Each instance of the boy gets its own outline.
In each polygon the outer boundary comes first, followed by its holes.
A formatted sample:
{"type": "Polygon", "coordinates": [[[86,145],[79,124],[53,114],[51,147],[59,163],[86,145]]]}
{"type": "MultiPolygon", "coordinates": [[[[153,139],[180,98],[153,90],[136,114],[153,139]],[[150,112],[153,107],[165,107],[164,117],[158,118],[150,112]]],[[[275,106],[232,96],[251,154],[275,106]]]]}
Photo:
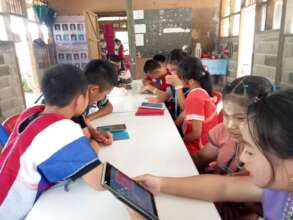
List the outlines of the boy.
{"type": "Polygon", "coordinates": [[[167,90],[169,89],[169,85],[166,83],[166,79],[165,78],[168,74],[168,72],[165,66],[161,65],[159,62],[152,59],[148,60],[147,60],[144,66],[144,71],[146,75],[145,79],[143,81],[144,86],[142,88],[142,92],[147,91],[151,92],[152,93],[158,97],[156,98],[158,102],[163,102],[168,100],[169,96],[167,90]]]}
{"type": "Polygon", "coordinates": [[[46,106],[35,106],[26,110],[21,113],[14,129],[0,157],[0,219],[5,220],[24,219],[41,194],[51,186],[63,181],[68,181],[72,176],[90,166],[94,168],[82,177],[87,184],[98,190],[100,187],[101,163],[97,155],[93,149],[88,139],[84,136],[80,126],[76,124],[70,119],[75,116],[81,115],[84,111],[88,103],[88,84],[85,76],[80,69],[74,66],[66,64],[61,64],[53,67],[45,72],[41,85],[45,100],[46,106]]]}
{"type": "Polygon", "coordinates": [[[112,90],[117,82],[117,73],[115,69],[111,63],[105,60],[92,60],[85,66],[84,72],[89,84],[88,88],[89,90],[89,106],[86,112],[86,118],[90,121],[104,116],[108,114],[112,113],[113,109],[112,105],[108,99],[107,96],[112,90]],[[99,110],[91,114],[91,107],[97,107],[99,110]]]}

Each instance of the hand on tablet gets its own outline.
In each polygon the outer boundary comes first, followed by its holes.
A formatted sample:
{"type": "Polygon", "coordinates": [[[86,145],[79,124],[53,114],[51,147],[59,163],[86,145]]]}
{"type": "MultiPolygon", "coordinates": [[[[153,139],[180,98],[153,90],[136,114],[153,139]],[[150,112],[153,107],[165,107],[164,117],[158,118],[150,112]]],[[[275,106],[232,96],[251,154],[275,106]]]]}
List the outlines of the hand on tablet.
{"type": "Polygon", "coordinates": [[[155,195],[160,194],[161,182],[160,178],[152,175],[146,174],[148,175],[144,175],[136,177],[133,179],[136,181],[140,184],[145,188],[150,191],[155,195]]]}
{"type": "Polygon", "coordinates": [[[95,132],[95,137],[96,141],[98,141],[100,143],[107,145],[111,145],[113,142],[113,137],[111,133],[112,132],[95,132]]]}

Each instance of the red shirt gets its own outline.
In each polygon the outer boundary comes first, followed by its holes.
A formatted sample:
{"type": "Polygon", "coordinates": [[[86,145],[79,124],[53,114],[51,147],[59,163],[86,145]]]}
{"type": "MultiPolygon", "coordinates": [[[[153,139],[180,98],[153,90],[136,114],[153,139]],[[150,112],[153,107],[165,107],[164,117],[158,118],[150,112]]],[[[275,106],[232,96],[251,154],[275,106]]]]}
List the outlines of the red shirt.
{"type": "Polygon", "coordinates": [[[183,126],[183,134],[185,135],[192,132],[192,121],[194,120],[202,122],[202,129],[201,138],[197,139],[190,143],[185,143],[189,152],[194,153],[196,152],[206,144],[209,142],[207,137],[209,130],[215,126],[218,122],[216,108],[215,103],[209,95],[204,89],[200,88],[195,89],[191,90],[186,99],[184,105],[185,106],[184,111],[185,116],[183,126]]]}
{"type": "Polygon", "coordinates": [[[159,79],[153,79],[150,74],[147,74],[144,80],[150,81],[157,85],[159,87],[157,88],[165,92],[166,92],[168,87],[171,87],[169,86],[171,85],[167,84],[165,76],[169,74],[167,74],[161,78],[159,79]]]}

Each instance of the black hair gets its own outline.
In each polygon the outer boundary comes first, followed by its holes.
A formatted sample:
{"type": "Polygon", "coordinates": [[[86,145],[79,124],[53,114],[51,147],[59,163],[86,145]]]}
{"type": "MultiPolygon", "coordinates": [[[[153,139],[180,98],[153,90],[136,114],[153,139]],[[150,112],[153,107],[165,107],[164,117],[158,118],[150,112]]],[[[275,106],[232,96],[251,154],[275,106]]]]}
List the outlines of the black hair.
{"type": "Polygon", "coordinates": [[[160,54],[157,54],[153,56],[153,60],[158,61],[156,62],[164,63],[166,61],[166,57],[164,55],[160,54]]]}
{"type": "Polygon", "coordinates": [[[238,99],[239,103],[243,106],[247,106],[251,103],[256,99],[259,99],[266,96],[272,92],[273,92],[273,88],[274,88],[272,84],[267,78],[261,76],[257,76],[253,75],[255,76],[244,76],[236,79],[230,83],[229,83],[224,87],[223,92],[223,98],[224,100],[230,98],[238,99]]]}
{"type": "Polygon", "coordinates": [[[293,141],[293,96],[293,89],[289,89],[273,93],[266,97],[264,97],[251,104],[248,108],[248,122],[250,134],[258,148],[266,155],[268,152],[278,156],[280,158],[284,159],[288,159],[293,157],[293,149],[292,145],[293,141]]]}
{"type": "Polygon", "coordinates": [[[213,97],[213,88],[209,72],[205,70],[199,58],[193,57],[186,57],[179,63],[178,68],[178,76],[183,79],[190,80],[190,79],[197,80],[200,84],[203,89],[207,91],[208,94],[212,97],[213,97]]]}
{"type": "Polygon", "coordinates": [[[104,91],[111,88],[117,84],[118,79],[118,75],[116,71],[115,67],[113,64],[106,60],[98,59],[94,59],[96,60],[91,60],[85,67],[84,72],[89,84],[91,84],[98,85],[102,91],[104,91]]]}
{"type": "Polygon", "coordinates": [[[109,57],[110,61],[118,63],[122,61],[121,60],[118,55],[114,54],[111,54],[109,57]]]}
{"type": "Polygon", "coordinates": [[[178,65],[182,59],[188,56],[187,53],[186,53],[180,49],[175,49],[171,51],[168,56],[167,61],[169,64],[178,65]]]}
{"type": "Polygon", "coordinates": [[[60,64],[53,66],[45,71],[45,72],[41,82],[41,89],[44,96],[44,100],[47,105],[60,107],[64,107],[70,104],[73,99],[81,94],[85,95],[87,90],[88,83],[86,78],[81,69],[75,66],[68,64],[60,64]]]}
{"type": "Polygon", "coordinates": [[[144,65],[144,73],[147,73],[145,74],[152,72],[157,69],[161,67],[160,63],[158,61],[151,59],[150,59],[146,61],[144,65]]]}

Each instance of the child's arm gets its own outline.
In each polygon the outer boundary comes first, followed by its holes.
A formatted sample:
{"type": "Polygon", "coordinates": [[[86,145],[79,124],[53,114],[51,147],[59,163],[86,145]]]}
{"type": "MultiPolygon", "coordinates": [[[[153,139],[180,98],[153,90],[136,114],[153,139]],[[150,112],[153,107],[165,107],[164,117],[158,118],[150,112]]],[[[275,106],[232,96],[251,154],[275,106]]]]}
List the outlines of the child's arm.
{"type": "Polygon", "coordinates": [[[183,110],[177,118],[176,117],[175,123],[177,127],[180,127],[183,123],[185,115],[183,110]]]}
{"type": "Polygon", "coordinates": [[[96,190],[103,190],[102,186],[101,185],[101,178],[103,165],[102,164],[87,173],[82,177],[83,179],[86,183],[88,185],[96,190]]]}
{"type": "Polygon", "coordinates": [[[188,177],[178,178],[158,177],[150,175],[146,175],[135,178],[139,183],[149,190],[156,194],[162,192],[178,196],[181,196],[201,200],[216,202],[260,202],[262,195],[262,189],[256,186],[253,182],[250,176],[241,176],[233,177],[229,176],[211,175],[200,175],[188,177]]]}
{"type": "Polygon", "coordinates": [[[164,102],[168,100],[169,99],[169,95],[168,93],[161,90],[150,84],[142,87],[142,92],[145,91],[149,91],[153,93],[153,94],[157,96],[158,102],[164,102]]]}
{"type": "Polygon", "coordinates": [[[101,132],[96,129],[92,126],[88,120],[85,120],[85,122],[87,126],[83,130],[84,135],[90,139],[92,139],[100,143],[107,145],[111,145],[113,142],[113,137],[111,133],[109,132],[101,132]]]}
{"type": "Polygon", "coordinates": [[[192,120],[192,132],[187,133],[189,134],[184,135],[184,136],[183,140],[187,143],[193,142],[195,139],[199,139],[201,137],[202,131],[202,121],[196,120],[192,120]]]}
{"type": "Polygon", "coordinates": [[[179,106],[181,110],[184,110],[184,106],[185,98],[183,90],[183,88],[178,88],[180,89],[176,89],[176,92],[179,106]]]}
{"type": "Polygon", "coordinates": [[[107,104],[96,112],[93,113],[86,116],[86,120],[87,118],[90,122],[91,121],[98,118],[102,117],[109,114],[113,112],[113,106],[109,101],[107,104]]]}
{"type": "Polygon", "coordinates": [[[211,162],[216,160],[217,158],[218,152],[218,148],[213,145],[214,144],[208,143],[209,144],[196,153],[191,155],[192,158],[198,170],[201,170],[211,162]]]}
{"type": "Polygon", "coordinates": [[[167,75],[166,78],[166,82],[171,85],[175,88],[177,97],[178,103],[182,111],[183,109],[184,111],[184,104],[185,98],[183,90],[183,84],[179,77],[176,75],[167,75]]]}

